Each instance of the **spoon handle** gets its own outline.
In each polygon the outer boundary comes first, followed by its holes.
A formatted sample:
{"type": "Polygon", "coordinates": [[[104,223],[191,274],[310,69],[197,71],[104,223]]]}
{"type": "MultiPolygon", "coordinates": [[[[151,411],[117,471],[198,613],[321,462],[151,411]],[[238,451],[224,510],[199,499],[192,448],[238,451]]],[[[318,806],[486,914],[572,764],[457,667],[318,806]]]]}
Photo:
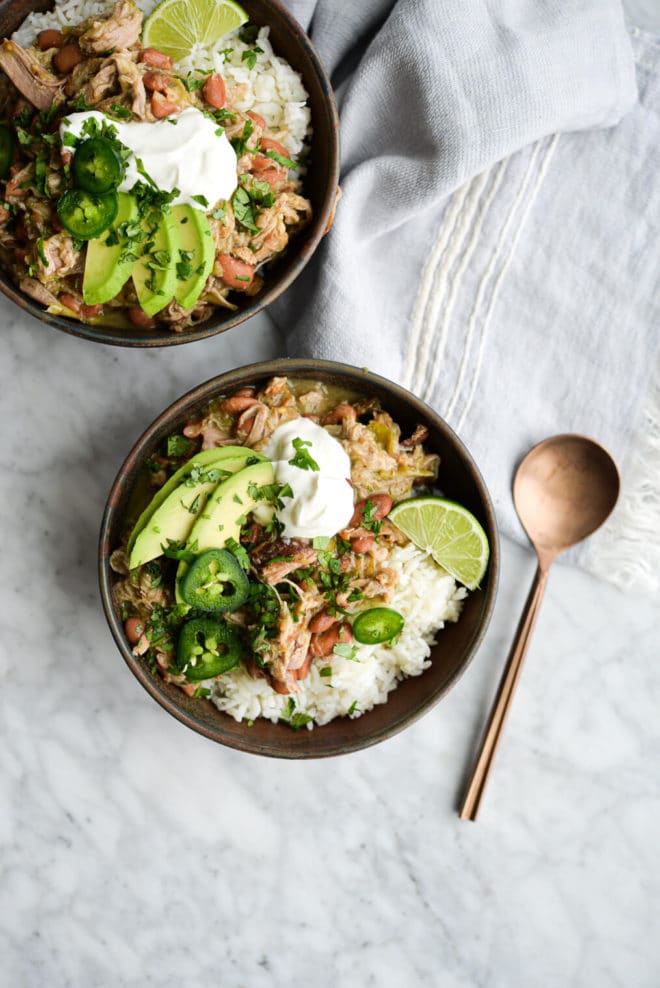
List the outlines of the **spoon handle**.
{"type": "Polygon", "coordinates": [[[504,672],[501,679],[481,746],[464,799],[460,812],[460,819],[476,820],[480,804],[491,769],[509,708],[516,688],[548,578],[548,569],[538,566],[518,627],[504,672]]]}

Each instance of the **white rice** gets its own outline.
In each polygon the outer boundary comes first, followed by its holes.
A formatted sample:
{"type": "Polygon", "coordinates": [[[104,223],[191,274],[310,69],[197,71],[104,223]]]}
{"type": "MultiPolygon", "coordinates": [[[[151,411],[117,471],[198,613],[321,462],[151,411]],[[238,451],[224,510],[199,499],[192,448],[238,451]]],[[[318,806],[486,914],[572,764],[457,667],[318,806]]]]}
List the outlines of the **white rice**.
{"type": "MultiPolygon", "coordinates": [[[[177,71],[183,76],[194,70],[220,72],[229,88],[237,87],[232,95],[232,105],[244,112],[253,111],[263,117],[270,130],[279,132],[279,139],[291,156],[297,157],[308,142],[311,134],[311,112],[307,104],[308,95],[303,85],[301,76],[282,58],[274,53],[269,40],[269,29],[265,26],[259,32],[255,46],[241,42],[236,31],[222,38],[212,49],[196,48],[189,57],[176,64],[177,71]],[[254,46],[261,48],[254,69],[249,69],[241,54],[254,46]],[[231,48],[231,53],[224,51],[231,48]]],[[[60,0],[51,12],[30,14],[12,37],[20,44],[26,46],[34,43],[37,33],[48,28],[60,29],[64,27],[79,24],[88,19],[108,16],[115,4],[110,0],[60,0]]],[[[146,17],[157,5],[157,0],[135,0],[146,17]]]]}
{"type": "Polygon", "coordinates": [[[276,693],[264,679],[253,679],[242,666],[214,681],[207,681],[204,685],[212,690],[210,698],[215,705],[238,721],[263,717],[276,722],[291,712],[291,698],[295,703],[295,714],[306,714],[320,726],[339,716],[358,717],[376,705],[387,701],[388,695],[404,677],[419,675],[430,666],[429,654],[436,634],[448,621],[457,621],[467,591],[420,549],[411,544],[393,549],[387,564],[397,571],[399,578],[390,606],[399,611],[405,619],[403,631],[395,643],[370,646],[356,644],[357,662],[333,654],[326,660],[313,662],[309,676],[299,684],[300,691],[290,697],[276,693]],[[320,676],[323,667],[332,669],[331,676],[320,676]]]}

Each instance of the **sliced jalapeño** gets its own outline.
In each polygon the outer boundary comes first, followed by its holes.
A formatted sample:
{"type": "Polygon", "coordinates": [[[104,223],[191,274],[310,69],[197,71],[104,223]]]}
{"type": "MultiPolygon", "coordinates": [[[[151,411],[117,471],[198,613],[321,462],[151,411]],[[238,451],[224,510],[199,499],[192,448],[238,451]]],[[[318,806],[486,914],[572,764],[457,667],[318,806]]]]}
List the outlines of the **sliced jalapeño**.
{"type": "Polygon", "coordinates": [[[184,624],[179,636],[176,663],[178,668],[186,677],[189,682],[197,682],[215,677],[233,668],[239,664],[241,653],[241,643],[237,630],[229,625],[210,618],[200,618],[191,620],[184,624]]]}
{"type": "Polygon", "coordinates": [[[234,556],[229,551],[221,549],[210,549],[199,556],[190,566],[185,575],[181,584],[181,593],[184,601],[199,610],[216,613],[234,610],[244,604],[249,595],[249,582],[247,576],[234,556]]]}

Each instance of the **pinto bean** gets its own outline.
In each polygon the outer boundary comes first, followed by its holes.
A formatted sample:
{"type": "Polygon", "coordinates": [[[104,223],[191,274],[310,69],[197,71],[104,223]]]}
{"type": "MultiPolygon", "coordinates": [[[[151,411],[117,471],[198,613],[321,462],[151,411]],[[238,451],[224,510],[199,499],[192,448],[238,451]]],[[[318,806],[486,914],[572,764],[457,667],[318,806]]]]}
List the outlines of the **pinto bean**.
{"type": "Polygon", "coordinates": [[[308,625],[309,630],[313,633],[321,633],[326,631],[330,628],[337,622],[337,618],[324,609],[313,616],[308,625]]]}
{"type": "Polygon", "coordinates": [[[155,49],[147,48],[141,51],[138,56],[138,61],[155,68],[168,69],[173,68],[173,59],[169,56],[155,49]]]}
{"type": "Polygon", "coordinates": [[[282,695],[289,695],[290,691],[285,684],[271,676],[271,685],[274,691],[282,695]]]}
{"type": "Polygon", "coordinates": [[[313,658],[325,657],[331,654],[336,644],[351,642],[353,637],[351,626],[347,621],[340,624],[335,624],[329,629],[321,633],[313,635],[310,644],[310,651],[313,658]]]}
{"type": "Polygon", "coordinates": [[[161,92],[157,92],[152,95],[151,102],[151,111],[156,119],[163,119],[177,112],[178,108],[177,104],[169,100],[165,99],[161,92]]]}
{"type": "Polygon", "coordinates": [[[375,539],[373,535],[369,534],[367,535],[359,536],[351,539],[350,543],[352,552],[356,554],[364,554],[370,551],[373,547],[375,543],[375,539]]]}
{"type": "Polygon", "coordinates": [[[124,624],[124,630],[127,638],[130,644],[137,644],[144,632],[144,623],[142,619],[138,617],[131,617],[126,620],[124,624]]]}
{"type": "Polygon", "coordinates": [[[132,324],[138,328],[145,329],[153,329],[156,325],[156,320],[145,313],[143,309],[139,306],[133,306],[128,309],[128,317],[132,324]]]}
{"type": "Polygon", "coordinates": [[[43,51],[53,48],[62,48],[65,43],[64,35],[58,30],[50,29],[41,31],[37,36],[37,46],[43,51]]]}
{"type": "Polygon", "coordinates": [[[252,522],[248,527],[241,530],[241,544],[253,545],[258,542],[261,536],[261,527],[256,522],[252,522]]]}
{"type": "Polygon", "coordinates": [[[351,528],[357,527],[362,524],[364,518],[364,514],[368,501],[374,507],[370,519],[378,521],[386,517],[390,512],[393,505],[393,500],[388,494],[380,493],[368,495],[370,496],[357,502],[354,512],[348,527],[351,528]]]}
{"type": "Polygon", "coordinates": [[[355,409],[350,405],[345,403],[341,403],[324,416],[322,420],[322,425],[335,424],[341,423],[346,418],[355,420],[356,416],[355,409]]]}
{"type": "Polygon", "coordinates": [[[311,666],[312,656],[309,650],[302,665],[295,671],[297,680],[302,680],[308,677],[311,666]]]}
{"type": "Polygon", "coordinates": [[[189,423],[184,427],[182,431],[184,436],[188,438],[198,438],[201,433],[202,425],[202,419],[194,422],[189,423]]]}
{"type": "Polygon", "coordinates": [[[254,277],[254,268],[247,263],[237,259],[227,254],[217,256],[222,270],[222,279],[227,286],[236,290],[245,291],[253,281],[254,277]]]}
{"type": "Polygon", "coordinates": [[[166,92],[167,88],[172,85],[172,80],[169,76],[157,71],[148,71],[143,78],[143,83],[146,90],[150,92],[166,92]]]}
{"type": "Polygon", "coordinates": [[[265,130],[267,125],[265,119],[260,115],[252,111],[248,111],[247,116],[263,130],[265,130]]]}
{"type": "Polygon", "coordinates": [[[259,149],[264,152],[268,150],[274,151],[284,157],[290,157],[285,147],[277,141],[264,137],[261,140],[259,149]]]}
{"type": "Polygon", "coordinates": [[[82,304],[74,296],[64,293],[59,296],[59,303],[78,315],[82,315],[82,304]]]}
{"type": "Polygon", "coordinates": [[[259,180],[267,182],[272,188],[276,188],[284,183],[287,179],[287,174],[284,169],[276,167],[270,167],[259,173],[259,180]]]}
{"type": "Polygon", "coordinates": [[[81,307],[81,315],[87,319],[95,317],[102,313],[103,309],[103,304],[91,305],[92,306],[83,304],[81,307]]]}
{"type": "Polygon", "coordinates": [[[252,157],[251,170],[254,173],[259,173],[264,171],[273,167],[273,160],[268,158],[265,156],[257,153],[252,157]]]}
{"type": "Polygon", "coordinates": [[[234,395],[223,400],[220,405],[220,410],[232,414],[238,414],[259,403],[256,398],[245,395],[234,395]]]}
{"type": "Polygon", "coordinates": [[[202,88],[202,95],[206,103],[216,109],[221,109],[225,106],[226,96],[225,84],[221,75],[217,73],[212,73],[206,80],[202,88]]]}
{"type": "Polygon", "coordinates": [[[62,74],[69,74],[77,64],[83,61],[84,57],[82,51],[77,43],[69,43],[60,48],[53,59],[53,63],[58,72],[62,74]]]}
{"type": "Polygon", "coordinates": [[[233,397],[243,397],[245,396],[250,397],[254,397],[255,389],[254,387],[245,387],[233,392],[233,397]]]}

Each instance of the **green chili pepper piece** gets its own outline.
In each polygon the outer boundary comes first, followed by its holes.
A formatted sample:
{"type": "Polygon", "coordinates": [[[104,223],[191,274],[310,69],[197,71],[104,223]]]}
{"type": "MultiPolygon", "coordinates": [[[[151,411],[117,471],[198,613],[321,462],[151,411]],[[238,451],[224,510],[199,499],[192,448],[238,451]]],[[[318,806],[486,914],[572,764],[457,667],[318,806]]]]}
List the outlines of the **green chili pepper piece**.
{"type": "Polygon", "coordinates": [[[210,618],[201,618],[191,620],[184,624],[179,636],[176,663],[178,668],[186,677],[189,682],[196,682],[215,677],[233,668],[239,664],[241,652],[241,641],[237,630],[233,627],[210,618]]]}

